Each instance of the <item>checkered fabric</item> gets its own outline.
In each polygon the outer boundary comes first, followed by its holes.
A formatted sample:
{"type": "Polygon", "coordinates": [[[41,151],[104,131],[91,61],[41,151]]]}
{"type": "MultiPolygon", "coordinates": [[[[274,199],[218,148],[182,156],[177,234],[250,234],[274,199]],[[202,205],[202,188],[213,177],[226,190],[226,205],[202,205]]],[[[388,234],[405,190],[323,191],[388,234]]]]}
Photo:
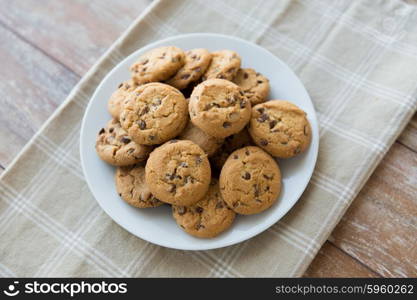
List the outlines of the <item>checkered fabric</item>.
{"type": "Polygon", "coordinates": [[[301,276],[330,233],[377,165],[415,112],[417,105],[417,6],[394,0],[334,1],[302,0],[298,1],[282,0],[278,1],[160,0],[153,3],[112,46],[78,84],[63,104],[29,143],[2,176],[0,182],[0,276],[135,276],[144,277],[175,276],[219,277],[274,276],[301,276]],[[87,188],[80,165],[79,154],[80,122],[90,97],[107,72],[130,53],[152,41],[187,32],[214,32],[237,36],[261,45],[278,56],[294,70],[306,87],[315,105],[320,123],[320,150],[315,172],[304,194],[292,210],[280,221],[263,233],[245,242],[222,249],[196,252],[172,250],[151,244],[132,235],[117,225],[102,211],[87,188]]]}

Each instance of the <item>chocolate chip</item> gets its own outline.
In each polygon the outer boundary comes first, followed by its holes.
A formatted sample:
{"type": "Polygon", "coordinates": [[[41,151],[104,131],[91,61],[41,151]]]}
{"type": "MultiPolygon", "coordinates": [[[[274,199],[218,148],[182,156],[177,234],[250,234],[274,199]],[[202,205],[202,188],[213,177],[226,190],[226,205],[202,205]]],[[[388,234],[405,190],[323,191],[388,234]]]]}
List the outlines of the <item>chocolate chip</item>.
{"type": "Polygon", "coordinates": [[[222,201],[218,201],[216,205],[216,208],[219,209],[223,208],[224,207],[224,203],[222,201]]]}
{"type": "Polygon", "coordinates": [[[248,73],[245,72],[243,76],[245,80],[246,79],[249,77],[248,73]]]}
{"type": "Polygon", "coordinates": [[[224,128],[229,128],[231,125],[231,123],[229,122],[224,122],[223,125],[224,128]]]}
{"type": "Polygon", "coordinates": [[[189,78],[190,76],[190,74],[185,74],[181,76],[181,79],[185,80],[189,78]]]}
{"type": "Polygon", "coordinates": [[[100,132],[99,130],[99,135],[103,134],[104,132],[105,134],[105,129],[103,128],[101,128],[100,132]]]}
{"type": "Polygon", "coordinates": [[[136,150],[133,148],[129,148],[127,151],[128,154],[130,154],[134,152],[136,150]]]}
{"type": "Polygon", "coordinates": [[[180,215],[184,215],[186,213],[187,209],[186,207],[182,206],[178,206],[177,209],[178,214],[180,215]]]}
{"type": "Polygon", "coordinates": [[[269,119],[269,116],[267,115],[268,114],[262,113],[258,119],[257,120],[257,121],[262,123],[269,119]]]}
{"type": "Polygon", "coordinates": [[[149,107],[147,106],[145,106],[141,111],[139,115],[142,116],[147,113],[149,112],[149,107]]]}
{"type": "Polygon", "coordinates": [[[287,145],[289,143],[285,141],[282,141],[281,144],[283,145],[287,145]]]}
{"type": "Polygon", "coordinates": [[[194,182],[194,178],[190,176],[186,176],[184,179],[185,183],[191,182],[189,183],[193,184],[194,182]]]}
{"type": "Polygon", "coordinates": [[[196,227],[197,230],[202,229],[200,228],[205,228],[205,226],[201,224],[197,224],[196,227]]]}
{"type": "Polygon", "coordinates": [[[120,192],[119,194],[120,198],[122,195],[120,192]]]}
{"type": "Polygon", "coordinates": [[[191,57],[191,59],[195,60],[197,57],[196,53],[195,55],[194,53],[191,57]]]}
{"type": "Polygon", "coordinates": [[[109,131],[111,134],[114,130],[114,128],[110,128],[109,131]]]}
{"type": "Polygon", "coordinates": [[[259,80],[256,82],[259,84],[263,83],[263,81],[259,80]]]}
{"type": "Polygon", "coordinates": [[[226,100],[228,103],[234,105],[236,103],[236,99],[232,96],[233,97],[227,97],[226,100]]]}
{"type": "Polygon", "coordinates": [[[260,143],[262,146],[267,146],[268,145],[268,141],[264,139],[262,139],[261,138],[260,143]]]}
{"type": "Polygon", "coordinates": [[[271,120],[273,121],[270,121],[269,126],[271,130],[277,123],[277,121],[275,120],[271,120]]]}
{"type": "Polygon", "coordinates": [[[299,146],[294,150],[294,154],[297,154],[301,152],[301,150],[299,146]]]}
{"type": "Polygon", "coordinates": [[[144,65],[148,63],[149,61],[149,59],[145,59],[144,62],[143,60],[141,64],[144,65]]]}
{"type": "Polygon", "coordinates": [[[257,111],[262,114],[265,110],[262,106],[261,108],[258,108],[257,111]]]}
{"type": "Polygon", "coordinates": [[[225,76],[222,74],[220,74],[216,76],[217,78],[221,79],[225,79],[225,76]]]}
{"type": "Polygon", "coordinates": [[[234,155],[234,159],[238,159],[239,158],[238,155],[234,155]]]}
{"type": "Polygon", "coordinates": [[[142,120],[139,120],[138,123],[140,129],[142,130],[146,129],[146,122],[142,120]]]}
{"type": "Polygon", "coordinates": [[[122,137],[120,141],[125,144],[127,144],[131,142],[131,139],[126,137],[122,137]]]}
{"type": "Polygon", "coordinates": [[[123,85],[123,83],[120,83],[118,87],[120,89],[123,85]]]}
{"type": "Polygon", "coordinates": [[[241,96],[244,96],[244,92],[240,90],[239,93],[241,96]]]}
{"type": "Polygon", "coordinates": [[[254,196],[257,197],[259,196],[259,187],[256,183],[254,186],[253,184],[254,192],[254,196]]]}
{"type": "Polygon", "coordinates": [[[195,210],[197,213],[201,214],[203,212],[203,208],[199,206],[197,206],[195,210]]]}
{"type": "Polygon", "coordinates": [[[256,202],[262,203],[263,202],[259,199],[255,199],[256,202]]]}
{"type": "Polygon", "coordinates": [[[142,67],[142,72],[146,72],[147,68],[148,67],[144,67],[143,69],[142,67]]]}
{"type": "Polygon", "coordinates": [[[231,205],[235,208],[241,204],[239,203],[241,202],[237,201],[231,205]]]}
{"type": "Polygon", "coordinates": [[[250,173],[246,172],[242,177],[243,179],[248,180],[252,177],[251,176],[250,173]]]}
{"type": "Polygon", "coordinates": [[[199,156],[197,156],[195,160],[196,164],[198,165],[198,164],[202,163],[202,158],[199,156]]]}
{"type": "Polygon", "coordinates": [[[242,108],[242,109],[246,107],[247,102],[244,100],[240,102],[240,108],[242,108]]]}
{"type": "Polygon", "coordinates": [[[186,162],[182,162],[181,161],[180,166],[184,168],[188,168],[188,164],[186,162]]]}
{"type": "Polygon", "coordinates": [[[250,154],[249,150],[245,150],[245,153],[248,157],[250,154]]]}
{"type": "Polygon", "coordinates": [[[176,185],[174,184],[172,184],[169,190],[170,193],[175,193],[176,189],[176,185]]]}
{"type": "Polygon", "coordinates": [[[263,174],[263,177],[268,180],[272,180],[273,179],[273,175],[271,176],[269,176],[265,174],[263,174]]]}
{"type": "Polygon", "coordinates": [[[153,141],[156,137],[154,135],[150,135],[148,138],[149,140],[153,141]]]}
{"type": "Polygon", "coordinates": [[[166,176],[169,180],[174,180],[176,177],[176,175],[172,173],[172,174],[167,173],[166,176]]]}

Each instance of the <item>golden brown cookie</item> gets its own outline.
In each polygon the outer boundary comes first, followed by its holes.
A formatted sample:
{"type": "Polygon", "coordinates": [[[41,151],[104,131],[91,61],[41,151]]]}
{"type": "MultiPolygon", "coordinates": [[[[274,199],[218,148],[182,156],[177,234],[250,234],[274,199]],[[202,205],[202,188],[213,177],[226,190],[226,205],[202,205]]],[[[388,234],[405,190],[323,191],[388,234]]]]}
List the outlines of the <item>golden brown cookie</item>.
{"type": "Polygon", "coordinates": [[[113,119],[107,123],[106,127],[101,129],[99,132],[96,143],[96,150],[100,158],[110,164],[117,166],[125,166],[135,164],[145,160],[152,148],[148,146],[136,144],[122,127],[118,121],[113,119]]]}
{"type": "Polygon", "coordinates": [[[121,110],[121,105],[125,102],[127,98],[130,94],[137,86],[134,82],[134,81],[130,79],[124,82],[119,85],[117,90],[112,94],[108,102],[108,110],[111,115],[114,119],[119,120],[119,118],[121,110]]]}
{"type": "Polygon", "coordinates": [[[144,166],[140,165],[133,165],[135,166],[118,167],[115,175],[116,189],[120,197],[126,202],[134,207],[143,208],[157,207],[163,204],[163,203],[153,196],[149,190],[146,184],[145,179],[145,170],[144,166]]]}
{"type": "Polygon", "coordinates": [[[230,50],[223,50],[217,51],[212,53],[212,59],[210,64],[206,72],[203,76],[203,80],[212,79],[218,78],[219,79],[233,80],[239,69],[241,65],[241,59],[239,55],[235,52],[230,50]]]}
{"type": "Polygon", "coordinates": [[[197,127],[191,122],[188,122],[188,124],[182,133],[178,137],[178,139],[183,140],[189,140],[195,143],[203,149],[206,153],[209,156],[213,155],[219,148],[223,143],[223,139],[213,137],[209,135],[197,127]]]}
{"type": "Polygon", "coordinates": [[[160,200],[167,203],[184,206],[189,206],[199,201],[207,193],[211,178],[211,171],[207,156],[201,148],[193,142],[184,140],[172,140],[155,149],[151,154],[146,164],[146,181],[151,192],[160,200]]]}
{"type": "Polygon", "coordinates": [[[235,212],[229,208],[222,198],[219,189],[218,183],[216,179],[212,179],[208,192],[202,199],[195,204],[189,207],[172,205],[173,215],[178,225],[186,232],[194,236],[202,238],[212,238],[223,232],[230,227],[235,217],[235,212]]]}
{"type": "Polygon", "coordinates": [[[167,46],[150,50],[138,58],[138,59],[130,68],[132,79],[139,85],[154,82],[166,80],[175,74],[185,63],[185,55],[182,50],[174,46],[167,46]]]}
{"type": "Polygon", "coordinates": [[[221,170],[224,164],[231,153],[240,148],[247,146],[254,145],[252,140],[246,128],[238,133],[225,138],[224,142],[218,150],[210,159],[213,166],[219,171],[221,170]]]}
{"type": "Polygon", "coordinates": [[[211,54],[205,49],[193,49],[185,52],[185,62],[184,66],[180,69],[178,71],[174,76],[169,79],[166,83],[176,88],[181,90],[186,88],[189,84],[198,80],[202,77],[209,65],[211,61],[211,54]]]}
{"type": "Polygon", "coordinates": [[[259,73],[253,69],[247,68],[245,69],[239,69],[239,70],[233,81],[235,83],[241,88],[247,98],[251,103],[252,106],[261,103],[265,102],[268,96],[270,88],[269,81],[266,77],[259,73]]]}
{"type": "Polygon", "coordinates": [[[251,107],[250,103],[243,95],[243,93],[237,85],[229,81],[221,79],[210,79],[200,83],[193,91],[189,103],[189,112],[192,123],[211,136],[220,138],[224,138],[242,130],[249,121],[251,112],[251,107]]]}
{"type": "Polygon", "coordinates": [[[237,213],[246,215],[259,213],[271,207],[276,201],[281,189],[281,177],[280,170],[277,163],[270,155],[258,147],[252,146],[248,146],[235,151],[230,155],[222,169],[220,176],[220,190],[223,198],[230,208],[231,208],[237,213]]]}
{"type": "Polygon", "coordinates": [[[309,146],[311,139],[311,128],[306,116],[306,113],[295,105],[287,101],[279,100],[273,100],[257,105],[252,108],[252,115],[249,128],[249,131],[255,143],[274,156],[282,158],[289,158],[305,151],[309,146]]]}
{"type": "Polygon", "coordinates": [[[158,83],[150,83],[137,87],[131,94],[123,106],[120,116],[120,121],[123,128],[127,131],[134,141],[140,144],[151,145],[160,144],[178,135],[185,128],[188,118],[187,102],[181,92],[174,88],[166,84],[158,83]]]}

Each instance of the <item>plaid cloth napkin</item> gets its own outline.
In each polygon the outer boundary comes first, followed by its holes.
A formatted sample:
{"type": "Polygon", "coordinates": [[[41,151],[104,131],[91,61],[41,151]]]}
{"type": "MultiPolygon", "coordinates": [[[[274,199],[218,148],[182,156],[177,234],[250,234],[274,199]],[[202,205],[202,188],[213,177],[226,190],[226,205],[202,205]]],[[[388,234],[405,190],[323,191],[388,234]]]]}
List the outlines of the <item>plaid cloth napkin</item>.
{"type": "Polygon", "coordinates": [[[349,1],[285,1],[162,0],[154,2],[113,45],[72,91],[68,98],[30,142],[0,179],[0,276],[202,276],[230,277],[249,276],[301,276],[319,249],[379,162],[416,110],[417,64],[417,7],[398,1],[349,1]],[[90,193],[84,180],[79,161],[79,142],[80,122],[89,99],[103,77],[121,60],[132,52],[152,41],[186,32],[215,32],[238,36],[261,45],[274,53],[288,64],[302,80],[313,99],[319,118],[321,144],[317,166],[309,186],[295,207],[280,221],[265,232],[246,242],[218,250],[192,252],[172,250],[153,245],[130,234],[113,222],[100,208],[90,193]]]}

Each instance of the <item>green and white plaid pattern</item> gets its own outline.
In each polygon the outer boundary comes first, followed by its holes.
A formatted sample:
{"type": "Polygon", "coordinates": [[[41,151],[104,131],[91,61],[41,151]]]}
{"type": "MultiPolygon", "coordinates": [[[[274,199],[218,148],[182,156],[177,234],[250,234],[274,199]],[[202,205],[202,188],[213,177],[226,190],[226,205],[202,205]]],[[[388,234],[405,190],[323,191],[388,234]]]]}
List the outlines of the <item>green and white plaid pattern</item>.
{"type": "Polygon", "coordinates": [[[76,86],[64,103],[29,143],[2,176],[0,182],[0,276],[163,276],[234,277],[257,276],[301,276],[381,159],[415,112],[417,103],[417,7],[396,0],[332,1],[305,0],[289,1],[160,0],[155,2],[143,15],[138,18],[76,86]],[[186,32],[215,32],[238,36],[261,45],[274,53],[288,64],[302,80],[310,94],[319,116],[321,144],[317,166],[309,186],[295,207],[279,222],[263,233],[248,241],[223,249],[193,252],[172,250],[153,245],[133,236],[114,223],[100,208],[90,193],[84,180],[79,159],[79,140],[80,122],[89,99],[102,78],[121,60],[132,52],[152,41],[186,32]]]}

